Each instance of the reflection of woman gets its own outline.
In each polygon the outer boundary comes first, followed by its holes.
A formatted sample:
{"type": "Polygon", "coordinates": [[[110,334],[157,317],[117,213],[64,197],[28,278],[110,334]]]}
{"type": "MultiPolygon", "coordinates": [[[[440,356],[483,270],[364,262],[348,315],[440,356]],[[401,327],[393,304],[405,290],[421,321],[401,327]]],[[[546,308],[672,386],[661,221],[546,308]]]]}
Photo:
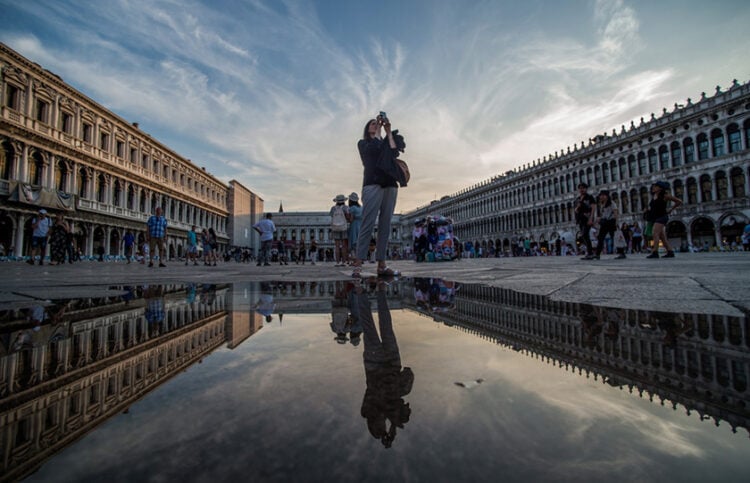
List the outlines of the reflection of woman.
{"type": "Polygon", "coordinates": [[[396,436],[397,428],[403,428],[408,421],[411,413],[409,403],[405,403],[403,397],[410,393],[414,379],[413,373],[409,367],[402,368],[399,350],[393,329],[390,311],[388,307],[385,290],[385,283],[379,281],[377,291],[377,302],[379,333],[375,326],[371,306],[366,294],[359,285],[355,289],[355,294],[350,300],[352,310],[357,310],[364,335],[364,348],[363,357],[367,387],[362,403],[361,414],[367,421],[368,431],[387,448],[391,446],[396,436]]]}
{"type": "Polygon", "coordinates": [[[353,277],[360,278],[362,261],[368,257],[368,243],[377,219],[378,229],[376,247],[377,273],[384,276],[397,275],[396,271],[387,267],[385,260],[387,252],[391,221],[395,206],[398,192],[397,180],[391,177],[378,168],[378,162],[384,149],[390,149],[397,152],[397,146],[391,130],[391,125],[389,119],[378,116],[377,120],[372,118],[365,126],[362,139],[358,143],[358,148],[364,168],[362,195],[363,213],[362,222],[357,243],[357,248],[353,265],[353,277]],[[385,129],[386,139],[382,139],[381,128],[385,129]]]}

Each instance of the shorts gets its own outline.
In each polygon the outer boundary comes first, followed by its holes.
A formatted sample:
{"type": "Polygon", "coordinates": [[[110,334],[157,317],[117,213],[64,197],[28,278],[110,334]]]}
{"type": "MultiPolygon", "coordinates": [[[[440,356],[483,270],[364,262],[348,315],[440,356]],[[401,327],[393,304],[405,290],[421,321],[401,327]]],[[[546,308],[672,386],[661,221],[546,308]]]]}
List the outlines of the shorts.
{"type": "Polygon", "coordinates": [[[43,251],[46,247],[47,243],[47,237],[43,237],[33,236],[32,239],[32,245],[31,243],[32,248],[41,248],[43,251]]]}
{"type": "Polygon", "coordinates": [[[188,253],[192,254],[196,254],[198,252],[197,247],[196,245],[189,246],[188,253]]]}
{"type": "Polygon", "coordinates": [[[348,232],[346,231],[331,231],[333,240],[348,240],[348,232]]]}
{"type": "Polygon", "coordinates": [[[654,220],[654,224],[660,224],[665,225],[668,223],[669,219],[669,217],[667,216],[664,216],[657,218],[654,220]]]}

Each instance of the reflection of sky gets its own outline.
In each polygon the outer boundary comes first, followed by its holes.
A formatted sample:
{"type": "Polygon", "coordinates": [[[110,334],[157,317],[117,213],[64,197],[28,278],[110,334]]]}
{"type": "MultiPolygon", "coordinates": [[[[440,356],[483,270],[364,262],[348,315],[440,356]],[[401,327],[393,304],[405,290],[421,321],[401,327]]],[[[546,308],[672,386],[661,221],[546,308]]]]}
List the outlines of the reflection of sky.
{"type": "Polygon", "coordinates": [[[398,433],[392,448],[386,449],[369,434],[360,410],[365,387],[361,348],[335,344],[327,316],[285,314],[282,327],[276,320],[232,351],[221,349],[132,405],[128,414],[117,416],[49,461],[30,480],[68,481],[137,480],[309,480],[485,480],[501,475],[508,480],[626,479],[631,480],[743,480],[749,475],[745,461],[750,445],[747,433],[732,434],[726,423],[715,429],[713,423],[660,405],[470,335],[407,312],[392,311],[403,364],[414,369],[414,388],[405,398],[412,408],[411,420],[398,433]],[[481,378],[484,383],[467,390],[453,383],[481,378]]]}

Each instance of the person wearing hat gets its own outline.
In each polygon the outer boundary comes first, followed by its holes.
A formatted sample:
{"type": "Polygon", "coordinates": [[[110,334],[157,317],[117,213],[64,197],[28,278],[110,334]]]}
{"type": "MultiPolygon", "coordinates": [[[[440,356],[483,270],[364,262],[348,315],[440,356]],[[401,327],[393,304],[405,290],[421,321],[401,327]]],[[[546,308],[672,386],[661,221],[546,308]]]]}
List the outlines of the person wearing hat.
{"type": "Polygon", "coordinates": [[[675,258],[674,252],[668,240],[665,227],[669,220],[669,214],[681,205],[683,201],[667,193],[670,185],[662,180],[653,184],[651,188],[652,198],[649,204],[649,214],[653,223],[653,246],[652,253],[645,258],[658,259],[659,255],[658,250],[660,240],[667,251],[665,258],[675,258]],[[671,209],[666,205],[671,201],[672,203],[671,209]]]}
{"type": "Polygon", "coordinates": [[[594,197],[587,192],[588,184],[582,181],[578,186],[579,193],[574,202],[574,211],[577,224],[581,233],[581,236],[586,247],[586,253],[585,260],[590,260],[594,258],[590,234],[590,231],[593,225],[593,209],[596,204],[594,197]]]}
{"type": "MultiPolygon", "coordinates": [[[[596,218],[599,225],[595,255],[591,258],[587,256],[586,259],[592,259],[599,260],[601,253],[605,246],[605,240],[608,233],[613,241],[617,227],[618,206],[612,200],[608,190],[601,190],[598,195],[598,203],[596,209],[596,218]]],[[[617,258],[624,258],[624,256],[617,258]]]]}
{"type": "Polygon", "coordinates": [[[334,242],[334,254],[335,266],[345,266],[349,260],[348,233],[348,223],[350,219],[350,213],[349,208],[345,204],[347,198],[344,194],[339,194],[332,200],[336,203],[330,210],[332,235],[334,242]]]}
{"type": "Polygon", "coordinates": [[[51,225],[51,221],[47,215],[47,211],[44,209],[40,209],[37,216],[32,221],[32,243],[31,256],[27,263],[33,266],[36,255],[39,254],[39,265],[43,265],[43,261],[46,251],[48,235],[51,225]]]}
{"type": "Polygon", "coordinates": [[[349,221],[350,221],[348,237],[349,237],[350,251],[356,254],[357,241],[362,223],[362,215],[363,211],[359,201],[359,197],[356,192],[352,192],[349,196],[348,206],[350,215],[349,221]]]}

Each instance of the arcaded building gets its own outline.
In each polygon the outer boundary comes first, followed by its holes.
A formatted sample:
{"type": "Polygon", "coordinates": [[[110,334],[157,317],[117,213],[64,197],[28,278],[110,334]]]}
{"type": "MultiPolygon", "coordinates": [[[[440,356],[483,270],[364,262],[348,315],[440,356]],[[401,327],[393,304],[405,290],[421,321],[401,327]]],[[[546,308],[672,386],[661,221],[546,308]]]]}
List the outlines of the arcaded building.
{"type": "Polygon", "coordinates": [[[482,247],[499,246],[506,250],[520,239],[527,237],[543,246],[555,241],[566,233],[577,238],[578,230],[574,220],[573,205],[579,181],[590,184],[589,192],[594,194],[603,189],[609,190],[620,207],[620,222],[641,222],[643,209],[648,205],[650,184],[660,180],[669,181],[673,194],[684,201],[683,206],[674,212],[667,227],[669,238],[679,246],[683,244],[718,246],[735,241],[750,218],[750,83],[740,84],[735,80],[726,91],[717,86],[713,95],[702,94],[696,102],[690,99],[662,112],[611,132],[592,136],[589,140],[479,183],[405,214],[402,219],[406,226],[427,215],[445,215],[453,218],[455,235],[482,247]]]}
{"type": "Polygon", "coordinates": [[[157,206],[161,206],[168,221],[167,243],[170,258],[184,254],[186,234],[192,225],[216,230],[221,248],[229,243],[227,185],[206,171],[141,130],[138,123],[126,121],[65,83],[60,77],[22,56],[5,45],[0,43],[0,240],[6,252],[20,257],[29,253],[32,217],[43,207],[51,213],[63,212],[71,225],[77,249],[89,257],[103,250],[106,256],[124,255],[122,237],[129,230],[141,241],[145,233],[145,223],[157,206]]]}

